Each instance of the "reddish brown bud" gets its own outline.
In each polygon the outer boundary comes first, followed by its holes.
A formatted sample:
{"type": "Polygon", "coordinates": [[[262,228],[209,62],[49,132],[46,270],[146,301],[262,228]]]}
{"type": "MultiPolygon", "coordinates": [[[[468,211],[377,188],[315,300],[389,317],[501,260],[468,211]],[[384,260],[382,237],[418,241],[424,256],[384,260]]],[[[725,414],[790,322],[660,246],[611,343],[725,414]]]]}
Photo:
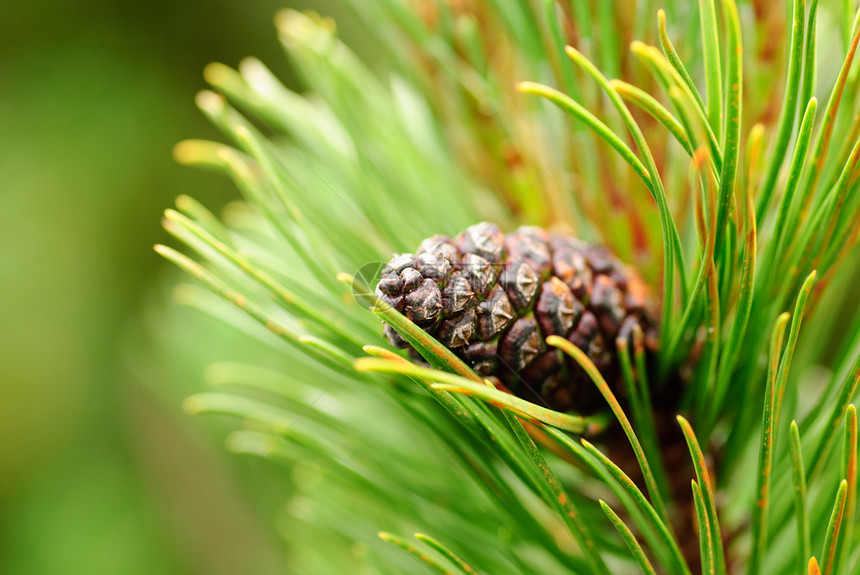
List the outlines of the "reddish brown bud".
{"type": "MultiPolygon", "coordinates": [[[[585,352],[618,396],[624,396],[615,341],[620,337],[648,350],[656,348],[656,332],[644,284],[633,271],[621,264],[609,251],[566,236],[551,235],[541,228],[525,227],[504,236],[495,224],[483,223],[471,227],[452,240],[446,236],[434,236],[422,242],[416,254],[397,254],[384,269],[375,293],[382,303],[393,306],[451,350],[480,375],[497,377],[501,385],[523,397],[562,410],[591,411],[603,404],[602,397],[586,372],[573,360],[544,344],[548,335],[563,336],[585,352]]],[[[385,333],[394,345],[402,348],[406,343],[388,327],[385,333]]],[[[410,354],[417,362],[423,360],[410,347],[410,354]]]]}

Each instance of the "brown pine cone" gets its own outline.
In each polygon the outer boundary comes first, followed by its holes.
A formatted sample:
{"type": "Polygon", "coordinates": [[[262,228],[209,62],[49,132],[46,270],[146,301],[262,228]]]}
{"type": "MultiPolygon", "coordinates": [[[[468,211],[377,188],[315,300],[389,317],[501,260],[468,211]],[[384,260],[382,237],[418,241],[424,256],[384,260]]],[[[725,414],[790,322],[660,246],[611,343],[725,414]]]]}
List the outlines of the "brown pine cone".
{"type": "MultiPolygon", "coordinates": [[[[616,394],[623,395],[615,341],[620,335],[628,338],[633,325],[638,324],[653,345],[656,324],[647,302],[645,286],[633,271],[619,262],[607,249],[533,227],[523,227],[505,236],[494,223],[478,223],[453,239],[439,235],[423,240],[416,253],[395,255],[383,270],[376,291],[377,298],[398,310],[458,355],[479,374],[495,377],[518,396],[560,411],[590,412],[600,407],[600,396],[590,378],[574,361],[544,343],[549,335],[563,336],[588,354],[616,394]]],[[[403,348],[410,347],[387,325],[386,334],[393,345],[403,348]]]]}

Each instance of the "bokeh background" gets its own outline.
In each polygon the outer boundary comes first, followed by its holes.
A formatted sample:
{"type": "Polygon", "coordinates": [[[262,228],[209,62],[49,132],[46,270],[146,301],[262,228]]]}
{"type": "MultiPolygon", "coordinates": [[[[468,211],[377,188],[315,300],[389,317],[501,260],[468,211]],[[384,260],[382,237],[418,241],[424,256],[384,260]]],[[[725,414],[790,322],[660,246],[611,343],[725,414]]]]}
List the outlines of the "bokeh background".
{"type": "Polygon", "coordinates": [[[0,574],[284,573],[287,560],[270,514],[283,496],[269,476],[277,470],[225,454],[213,432],[181,411],[181,397],[202,384],[201,372],[207,356],[185,358],[186,378],[161,373],[158,361],[170,357],[169,340],[155,350],[148,334],[162,327],[183,338],[181,313],[169,308],[169,288],[178,276],[150,250],[153,243],[168,240],[159,225],[160,213],[180,194],[189,193],[215,209],[236,197],[229,181],[175,164],[170,151],[183,138],[219,138],[194,105],[194,94],[205,86],[201,70],[212,60],[234,65],[243,57],[255,54],[290,84],[290,69],[277,40],[272,17],[283,6],[310,9],[336,17],[342,38],[372,61],[374,44],[348,11],[333,1],[236,0],[127,2],[122,0],[31,0],[0,5],[0,319],[0,574]],[[246,482],[259,482],[259,489],[247,489],[246,482]]]}

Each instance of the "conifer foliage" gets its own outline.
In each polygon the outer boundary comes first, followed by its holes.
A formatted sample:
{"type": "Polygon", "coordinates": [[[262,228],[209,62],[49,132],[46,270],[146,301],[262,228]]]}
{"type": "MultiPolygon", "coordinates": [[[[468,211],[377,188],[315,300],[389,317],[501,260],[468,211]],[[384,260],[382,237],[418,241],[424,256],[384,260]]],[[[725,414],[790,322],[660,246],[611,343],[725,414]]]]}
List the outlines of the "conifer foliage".
{"type": "Polygon", "coordinates": [[[237,386],[188,398],[188,411],[232,414],[245,424],[226,439],[230,449],[283,463],[297,481],[282,522],[291,566],[298,573],[794,573],[854,574],[860,571],[857,518],[857,385],[860,380],[860,317],[856,312],[857,237],[860,232],[860,105],[856,53],[860,37],[860,16],[848,2],[739,2],[729,0],[613,2],[353,0],[353,8],[378,38],[385,70],[371,70],[337,38],[333,21],[311,14],[283,11],[275,20],[281,41],[307,91],[289,91],[257,60],[207,67],[198,106],[224,134],[225,143],[185,141],[174,150],[178,161],[212,168],[233,178],[244,198],[217,217],[192,198],[180,197],[163,222],[185,251],[158,245],[156,250],[197,279],[183,300],[235,324],[237,345],[252,332],[271,355],[270,368],[220,361],[209,376],[237,386]],[[490,282],[442,269],[476,257],[502,267],[490,282]],[[259,324],[251,328],[236,321],[235,307],[259,324]],[[516,388],[522,380],[540,388],[536,397],[516,388]],[[651,305],[639,300],[640,286],[650,286],[651,305]],[[550,248],[535,262],[534,245],[550,248]]]}

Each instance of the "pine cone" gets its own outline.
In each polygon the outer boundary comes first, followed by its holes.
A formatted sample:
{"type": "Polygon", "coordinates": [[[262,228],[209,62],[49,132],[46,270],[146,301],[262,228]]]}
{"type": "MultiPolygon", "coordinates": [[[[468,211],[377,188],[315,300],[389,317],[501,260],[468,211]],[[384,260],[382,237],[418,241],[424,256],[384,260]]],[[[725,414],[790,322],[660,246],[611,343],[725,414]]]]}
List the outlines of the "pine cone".
{"type": "MultiPolygon", "coordinates": [[[[544,343],[549,335],[563,336],[587,353],[616,393],[623,395],[615,341],[621,335],[628,338],[633,325],[639,324],[653,348],[655,323],[648,307],[645,286],[634,272],[620,263],[607,249],[533,227],[522,227],[505,237],[495,224],[479,222],[453,239],[439,235],[424,240],[415,254],[396,254],[383,270],[375,295],[427,331],[483,376],[493,376],[520,397],[562,411],[590,412],[599,407],[600,396],[587,374],[571,359],[544,343]]],[[[394,346],[408,348],[408,344],[388,325],[385,333],[394,346]]]]}

